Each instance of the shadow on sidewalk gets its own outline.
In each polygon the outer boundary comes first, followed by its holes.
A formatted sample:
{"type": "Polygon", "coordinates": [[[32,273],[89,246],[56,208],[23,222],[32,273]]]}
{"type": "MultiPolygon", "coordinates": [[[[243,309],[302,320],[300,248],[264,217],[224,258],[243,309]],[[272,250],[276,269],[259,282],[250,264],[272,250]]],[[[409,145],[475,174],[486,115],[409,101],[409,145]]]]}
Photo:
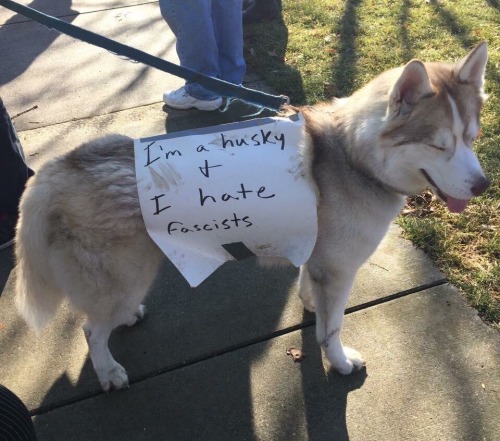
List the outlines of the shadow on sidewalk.
{"type": "Polygon", "coordinates": [[[164,105],[163,110],[167,115],[165,122],[165,132],[170,133],[201,128],[247,120],[258,118],[271,117],[276,115],[276,112],[266,109],[257,115],[254,114],[259,110],[254,106],[241,101],[233,101],[227,109],[208,112],[199,111],[195,109],[185,110],[176,110],[164,105]]]}
{"type": "MultiPolygon", "coordinates": [[[[115,330],[110,339],[110,348],[113,355],[129,372],[131,383],[130,389],[105,394],[100,390],[88,356],[85,361],[76,384],[65,374],[59,376],[44,393],[43,401],[35,412],[35,424],[40,440],[69,439],[74,441],[131,439],[138,440],[162,439],[189,440],[256,440],[254,414],[252,364],[263,356],[268,342],[247,344],[251,339],[260,337],[277,328],[289,295],[287,288],[297,275],[297,269],[290,267],[281,269],[257,267],[253,258],[243,262],[229,262],[196,290],[190,289],[170,263],[166,262],[147,302],[150,317],[132,328],[122,327],[115,330]]],[[[47,387],[34,384],[33,387],[47,387]]]]}
{"type": "MultiPolygon", "coordinates": [[[[321,349],[316,340],[314,329],[304,329],[302,333],[303,348],[308,348],[307,356],[308,362],[301,365],[302,379],[302,385],[305,407],[305,414],[307,425],[308,441],[331,439],[337,441],[349,441],[349,436],[346,417],[348,397],[349,393],[362,387],[367,377],[366,367],[348,376],[343,376],[330,368],[325,375],[321,349]]],[[[309,313],[304,312],[304,322],[309,317],[309,313]]]]}
{"type": "Polygon", "coordinates": [[[14,250],[13,245],[7,249],[1,250],[0,253],[0,297],[3,292],[9,278],[10,274],[14,267],[14,250]]]}
{"type": "MultiPolygon", "coordinates": [[[[4,25],[0,26],[0,59],[2,59],[2,69],[0,69],[0,85],[8,83],[16,78],[26,71],[33,61],[49,47],[53,43],[55,39],[61,35],[58,31],[52,30],[48,32],[39,33],[39,37],[35,42],[30,38],[31,34],[23,32],[20,28],[17,34],[17,39],[24,40],[20,45],[18,41],[16,44],[23,48],[22,52],[15,54],[16,59],[9,63],[9,58],[13,58],[11,47],[12,30],[11,26],[25,27],[26,26],[43,26],[34,22],[19,14],[17,14],[6,21],[4,25]],[[20,17],[28,21],[24,23],[19,23],[20,17]]],[[[58,16],[64,16],[66,22],[72,22],[79,13],[71,8],[72,0],[58,0],[58,16]]],[[[28,6],[41,12],[45,11],[53,4],[52,0],[33,0],[28,6]]]]}

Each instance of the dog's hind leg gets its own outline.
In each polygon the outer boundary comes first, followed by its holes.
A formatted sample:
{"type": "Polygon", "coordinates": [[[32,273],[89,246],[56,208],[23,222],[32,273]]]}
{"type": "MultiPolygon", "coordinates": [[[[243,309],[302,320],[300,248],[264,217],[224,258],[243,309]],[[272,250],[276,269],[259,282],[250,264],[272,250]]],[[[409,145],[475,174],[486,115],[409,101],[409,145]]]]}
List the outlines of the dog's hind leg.
{"type": "Polygon", "coordinates": [[[112,330],[121,325],[132,326],[145,315],[145,306],[140,303],[146,295],[146,286],[131,286],[129,291],[114,291],[110,288],[108,292],[102,295],[102,300],[86,310],[87,320],[83,326],[84,333],[89,347],[89,354],[102,388],[106,392],[112,389],[120,389],[128,386],[128,377],[126,371],[113,357],[108,346],[108,341],[112,330]]]}
{"type": "MultiPolygon", "coordinates": [[[[163,258],[163,254],[147,235],[139,233],[132,239],[108,240],[104,251],[95,246],[90,251],[82,247],[71,247],[71,253],[61,254],[60,267],[65,269],[60,281],[72,305],[87,316],[87,320],[83,328],[88,344],[90,357],[102,388],[106,391],[123,388],[129,384],[126,371],[113,357],[108,347],[108,341],[112,330],[121,325],[132,326],[145,315],[145,308],[142,303],[156,275],[159,266],[163,258]]],[[[106,242],[98,237],[99,240],[93,239],[93,243],[106,242]]]]}
{"type": "Polygon", "coordinates": [[[315,312],[314,296],[312,290],[312,284],[308,270],[306,265],[301,265],[300,270],[297,282],[298,290],[298,295],[302,302],[305,309],[311,312],[315,312]]]}
{"type": "Polygon", "coordinates": [[[83,327],[89,348],[89,354],[102,388],[105,392],[114,389],[120,389],[128,386],[128,379],[126,371],[113,357],[108,346],[108,342],[111,332],[117,327],[122,325],[133,326],[138,320],[142,319],[145,313],[145,307],[141,303],[146,295],[155,272],[145,270],[137,275],[136,283],[131,283],[126,287],[117,283],[109,283],[107,289],[100,292],[99,297],[94,296],[95,302],[88,303],[85,310],[87,320],[83,327]]]}
{"type": "Polygon", "coordinates": [[[316,311],[316,337],[332,366],[342,374],[346,375],[363,367],[365,363],[360,354],[353,349],[343,346],[341,339],[341,331],[345,308],[353,285],[355,273],[321,268],[312,270],[309,267],[310,278],[316,311]]]}
{"type": "Polygon", "coordinates": [[[99,379],[102,389],[107,392],[112,388],[119,389],[128,386],[128,377],[126,371],[120,364],[115,361],[110,352],[108,346],[109,337],[114,327],[111,322],[96,322],[88,321],[83,326],[84,332],[88,343],[90,356],[96,373],[99,379]]]}

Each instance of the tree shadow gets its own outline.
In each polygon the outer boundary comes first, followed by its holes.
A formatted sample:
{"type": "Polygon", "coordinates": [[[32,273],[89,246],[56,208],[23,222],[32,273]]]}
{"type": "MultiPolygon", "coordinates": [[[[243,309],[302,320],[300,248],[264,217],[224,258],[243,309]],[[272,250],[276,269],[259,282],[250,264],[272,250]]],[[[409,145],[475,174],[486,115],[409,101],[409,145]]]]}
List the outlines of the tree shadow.
{"type": "MultiPolygon", "coordinates": [[[[16,23],[17,26],[42,26],[31,20],[20,23],[20,18],[26,19],[22,14],[16,14],[5,22],[0,28],[0,57],[2,60],[2,69],[0,69],[0,85],[6,84],[13,80],[26,71],[33,61],[49,47],[60,34],[58,31],[52,30],[47,32],[39,33],[39,38],[35,41],[29,39],[30,35],[25,36],[25,33],[21,31],[17,34],[17,39],[24,39],[25,43],[20,46],[24,49],[13,56],[11,49],[11,44],[12,32],[9,25],[16,23]]],[[[58,0],[58,16],[64,16],[65,21],[72,22],[79,13],[71,8],[72,0],[58,0]]],[[[28,6],[41,12],[54,5],[51,0],[34,0],[28,6]]]]}
{"type": "Polygon", "coordinates": [[[434,2],[432,6],[438,14],[439,20],[441,21],[441,25],[449,30],[452,35],[459,40],[464,48],[469,49],[478,41],[469,37],[470,33],[466,25],[464,25],[454,13],[438,2],[434,2]]]}
{"type": "MultiPolygon", "coordinates": [[[[470,28],[462,22],[458,16],[441,4],[436,2],[431,5],[436,11],[442,26],[448,29],[453,36],[458,40],[463,48],[467,51],[471,50],[478,42],[478,38],[471,38],[472,33],[470,28]]],[[[500,83],[500,74],[499,70],[495,68],[487,68],[487,73],[486,75],[487,81],[495,81],[496,83],[500,83]]],[[[499,2],[496,0],[491,0],[487,2],[495,7],[499,8],[499,2]]]]}
{"type": "Polygon", "coordinates": [[[401,40],[402,50],[402,56],[405,61],[409,60],[414,57],[414,52],[412,46],[411,40],[408,33],[408,28],[409,12],[412,4],[410,0],[402,0],[402,4],[400,12],[398,19],[401,40]]]}
{"type": "Polygon", "coordinates": [[[347,0],[343,15],[335,27],[333,32],[339,36],[340,40],[338,51],[338,57],[333,64],[333,84],[337,86],[336,93],[337,96],[347,96],[353,93],[355,84],[355,80],[357,72],[356,64],[358,56],[356,48],[356,40],[359,26],[357,12],[357,7],[362,3],[361,0],[347,0]]]}
{"type": "MultiPolygon", "coordinates": [[[[11,42],[5,45],[0,40],[0,52],[6,50],[5,58],[12,66],[0,73],[0,81],[9,81],[10,77],[21,76],[7,83],[5,93],[11,95],[10,108],[16,111],[28,109],[34,110],[21,115],[15,122],[18,132],[92,117],[110,115],[118,112],[156,103],[161,99],[162,86],[167,74],[146,65],[133,62],[125,57],[117,55],[32,22],[24,22],[5,27],[5,40],[11,42]],[[45,41],[49,47],[29,65],[25,53],[31,51],[30,46],[37,46],[36,41],[45,41]],[[93,98],[80,101],[79,106],[74,105],[76,94],[93,98]],[[60,36],[55,42],[50,43],[53,36],[60,36]],[[16,57],[17,52],[21,54],[20,61],[16,57]],[[58,81],[55,88],[54,78],[58,81]]],[[[107,38],[133,46],[160,58],[168,58],[173,49],[174,39],[160,14],[155,14],[155,3],[147,3],[141,7],[146,9],[146,13],[139,13],[141,6],[123,7],[123,11],[109,10],[92,11],[75,16],[79,27],[103,34],[107,38]],[[165,31],[165,38],[152,39],[151,35],[162,35],[165,31]]]]}
{"type": "MultiPolygon", "coordinates": [[[[387,381],[386,393],[393,396],[392,406],[399,408],[406,404],[407,415],[420,414],[418,422],[424,429],[429,422],[429,418],[440,424],[449,424],[457,433],[449,433],[450,439],[489,439],[488,434],[495,425],[490,419],[490,415],[495,413],[486,400],[484,394],[492,392],[485,386],[483,393],[479,392],[481,382],[494,388],[499,356],[497,337],[494,330],[486,327],[453,286],[444,285],[420,292],[387,306],[384,317],[384,323],[388,331],[395,334],[392,346],[398,346],[400,355],[391,354],[389,359],[391,374],[386,377],[403,378],[407,384],[406,388],[413,389],[415,399],[410,402],[397,395],[396,386],[387,381]],[[405,372],[396,365],[409,366],[417,361],[420,366],[425,366],[428,372],[424,375],[414,371],[405,372]],[[424,405],[415,397],[425,397],[429,403],[434,403],[435,409],[427,416],[423,410],[424,405]],[[406,317],[403,311],[412,311],[416,314],[411,318],[406,317]],[[406,335],[411,335],[411,340],[406,340],[406,335]]],[[[398,421],[404,421],[406,417],[399,417],[398,421]]]]}
{"type": "Polygon", "coordinates": [[[500,9],[500,2],[497,0],[486,0],[487,3],[491,6],[495,8],[500,9]]]}

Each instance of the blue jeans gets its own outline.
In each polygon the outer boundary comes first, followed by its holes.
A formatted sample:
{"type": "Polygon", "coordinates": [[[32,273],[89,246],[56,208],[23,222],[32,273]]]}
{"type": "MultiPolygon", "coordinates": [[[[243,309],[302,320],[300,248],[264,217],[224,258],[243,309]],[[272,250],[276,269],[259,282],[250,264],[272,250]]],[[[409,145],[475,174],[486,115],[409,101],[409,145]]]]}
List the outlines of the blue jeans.
{"type": "MultiPolygon", "coordinates": [[[[177,38],[176,50],[180,60],[180,65],[206,75],[224,80],[238,85],[242,83],[246,67],[243,52],[242,0],[158,0],[162,15],[177,38]]],[[[207,100],[218,98],[217,94],[206,89],[196,83],[186,82],[186,90],[193,98],[207,100]]]]}

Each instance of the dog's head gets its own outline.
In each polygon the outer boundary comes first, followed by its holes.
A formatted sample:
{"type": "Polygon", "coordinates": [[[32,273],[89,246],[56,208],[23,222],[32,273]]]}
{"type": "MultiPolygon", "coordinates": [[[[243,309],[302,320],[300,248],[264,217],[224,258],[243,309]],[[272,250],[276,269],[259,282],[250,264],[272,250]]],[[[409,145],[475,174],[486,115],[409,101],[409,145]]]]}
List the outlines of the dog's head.
{"type": "Polygon", "coordinates": [[[486,98],[483,91],[485,70],[487,59],[487,45],[483,42],[478,45],[466,56],[455,64],[441,63],[424,63],[418,60],[412,60],[404,67],[390,72],[385,81],[390,83],[386,112],[381,125],[380,138],[384,156],[384,177],[392,185],[407,194],[415,194],[429,186],[447,204],[450,211],[461,212],[472,197],[482,194],[490,186],[490,181],[486,178],[472,149],[474,142],[480,131],[479,113],[486,98]]]}

